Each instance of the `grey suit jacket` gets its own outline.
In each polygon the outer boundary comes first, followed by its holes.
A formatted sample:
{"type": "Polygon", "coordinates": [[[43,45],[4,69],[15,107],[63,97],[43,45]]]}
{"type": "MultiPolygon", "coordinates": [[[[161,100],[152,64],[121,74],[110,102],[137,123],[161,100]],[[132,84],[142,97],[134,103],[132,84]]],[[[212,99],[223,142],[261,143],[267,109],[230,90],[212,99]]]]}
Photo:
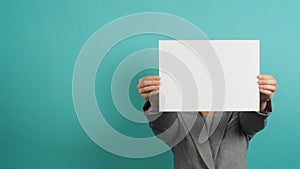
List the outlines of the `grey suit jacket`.
{"type": "Polygon", "coordinates": [[[215,112],[213,116],[219,116],[220,118],[212,134],[210,133],[211,125],[207,125],[206,120],[199,112],[158,112],[158,107],[151,106],[150,102],[147,100],[143,107],[144,112],[149,121],[149,125],[156,136],[172,148],[175,169],[246,169],[246,159],[248,144],[253,135],[264,128],[266,124],[266,119],[272,110],[271,105],[271,101],[268,102],[265,110],[261,112],[215,112]],[[187,119],[196,119],[190,129],[186,123],[187,119]],[[207,135],[208,139],[201,139],[207,135]],[[172,129],[169,133],[168,129],[172,127],[172,129]]]}

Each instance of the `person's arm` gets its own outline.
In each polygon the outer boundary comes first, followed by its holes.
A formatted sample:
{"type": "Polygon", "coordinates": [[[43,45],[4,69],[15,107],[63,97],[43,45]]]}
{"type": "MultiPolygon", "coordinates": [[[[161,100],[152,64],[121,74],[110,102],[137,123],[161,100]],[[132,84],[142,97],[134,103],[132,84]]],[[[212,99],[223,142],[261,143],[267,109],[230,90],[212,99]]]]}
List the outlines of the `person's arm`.
{"type": "Polygon", "coordinates": [[[242,130],[248,137],[250,139],[252,138],[254,134],[261,130],[266,126],[267,118],[270,114],[272,111],[271,99],[272,99],[275,93],[278,86],[276,79],[271,75],[262,74],[257,76],[258,80],[260,95],[260,111],[258,112],[241,112],[239,113],[239,117],[240,125],[242,130]]]}
{"type": "Polygon", "coordinates": [[[265,128],[267,121],[267,117],[271,114],[272,110],[271,100],[269,100],[266,104],[265,109],[261,111],[255,112],[241,112],[239,113],[239,117],[240,125],[242,130],[248,137],[250,140],[254,135],[254,134],[265,128]]]}
{"type": "Polygon", "coordinates": [[[147,118],[149,122],[149,125],[154,133],[157,136],[169,129],[174,122],[177,123],[176,119],[177,119],[178,114],[175,112],[159,112],[159,95],[160,77],[158,76],[146,76],[140,79],[139,80],[139,84],[138,82],[137,88],[140,94],[146,101],[143,107],[144,114],[147,118]]]}
{"type": "Polygon", "coordinates": [[[143,107],[144,113],[144,114],[147,118],[149,122],[149,125],[153,131],[155,135],[159,135],[161,133],[165,131],[174,123],[177,118],[177,115],[179,115],[175,112],[159,112],[159,108],[158,104],[159,104],[158,98],[159,96],[158,91],[153,91],[149,96],[149,100],[146,101],[143,107]]]}
{"type": "Polygon", "coordinates": [[[179,128],[179,123],[177,118],[178,114],[175,112],[159,112],[159,100],[158,102],[159,96],[158,91],[154,91],[149,94],[149,100],[146,101],[143,107],[144,113],[144,114],[147,118],[149,122],[149,125],[155,135],[162,140],[171,147],[173,145],[175,140],[177,140],[173,137],[177,136],[179,128]]]}
{"type": "Polygon", "coordinates": [[[175,112],[158,112],[158,108],[149,106],[151,104],[147,100],[143,107],[144,111],[144,114],[147,118],[149,122],[149,126],[150,126],[155,135],[158,135],[165,131],[174,123],[177,118],[177,113],[175,112]]]}

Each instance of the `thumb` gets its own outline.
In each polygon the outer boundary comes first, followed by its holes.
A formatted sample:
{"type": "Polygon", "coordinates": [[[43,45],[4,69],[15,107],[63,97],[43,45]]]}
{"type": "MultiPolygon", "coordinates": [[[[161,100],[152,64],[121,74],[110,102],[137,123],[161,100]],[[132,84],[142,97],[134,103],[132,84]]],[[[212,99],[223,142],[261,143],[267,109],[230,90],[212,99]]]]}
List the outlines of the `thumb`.
{"type": "Polygon", "coordinates": [[[156,90],[149,93],[149,99],[151,106],[155,107],[159,107],[159,90],[156,90]]]}

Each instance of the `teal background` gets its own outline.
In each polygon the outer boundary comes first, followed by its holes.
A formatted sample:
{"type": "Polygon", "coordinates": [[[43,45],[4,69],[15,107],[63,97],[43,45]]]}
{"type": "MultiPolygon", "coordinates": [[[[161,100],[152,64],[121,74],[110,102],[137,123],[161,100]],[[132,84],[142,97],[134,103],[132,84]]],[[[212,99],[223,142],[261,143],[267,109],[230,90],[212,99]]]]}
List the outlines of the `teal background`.
{"type": "MultiPolygon", "coordinates": [[[[298,100],[300,82],[298,72],[300,72],[300,55],[299,40],[300,36],[299,7],[300,1],[266,0],[238,1],[230,0],[192,1],[156,0],[146,1],[138,0],[118,1],[114,0],[98,1],[89,1],[69,0],[65,1],[51,0],[33,0],[21,1],[12,0],[0,2],[0,16],[1,20],[0,35],[0,50],[1,54],[0,67],[1,82],[0,87],[0,168],[70,168],[111,169],[128,168],[132,169],[173,168],[173,161],[171,151],[155,157],[140,159],[131,159],[114,155],[102,149],[92,142],[84,132],[79,123],[74,110],[72,99],[72,78],[74,66],[80,50],[89,37],[102,26],[113,20],[125,15],[140,12],[166,12],[185,18],[197,26],[211,39],[261,39],[261,73],[274,75],[280,85],[273,101],[273,112],[269,119],[266,129],[256,135],[250,143],[248,154],[248,169],[266,169],[298,168],[297,162],[300,158],[300,131],[298,100]]],[[[114,128],[123,133],[137,137],[145,137],[150,136],[151,132],[146,124],[139,125],[125,120],[114,109],[109,95],[99,95],[98,90],[108,90],[111,73],[119,62],[129,54],[136,50],[156,46],[157,40],[163,38],[155,35],[131,38],[121,43],[108,54],[107,58],[98,71],[96,92],[99,104],[105,110],[105,116],[114,128]],[[108,72],[101,75],[102,70],[108,72]]],[[[135,88],[138,77],[148,74],[156,74],[157,70],[147,70],[137,75],[133,80],[129,91],[131,100],[134,106],[140,109],[144,101],[138,96],[135,88]]]]}

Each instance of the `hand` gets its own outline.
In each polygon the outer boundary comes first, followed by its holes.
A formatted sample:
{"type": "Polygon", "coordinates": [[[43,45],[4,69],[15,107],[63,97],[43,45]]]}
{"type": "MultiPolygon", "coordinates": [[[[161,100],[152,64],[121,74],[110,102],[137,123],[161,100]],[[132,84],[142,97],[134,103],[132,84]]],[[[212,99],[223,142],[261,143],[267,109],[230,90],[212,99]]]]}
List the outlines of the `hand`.
{"type": "Polygon", "coordinates": [[[258,80],[260,94],[260,98],[261,110],[264,110],[265,107],[267,102],[272,99],[275,93],[278,86],[277,82],[273,76],[272,75],[260,74],[262,75],[258,75],[257,77],[259,81],[258,80]]]}
{"type": "Polygon", "coordinates": [[[142,97],[147,100],[149,99],[149,96],[150,92],[154,91],[159,90],[160,81],[160,77],[158,76],[146,76],[140,79],[139,80],[139,85],[138,83],[137,88],[142,97]]]}

